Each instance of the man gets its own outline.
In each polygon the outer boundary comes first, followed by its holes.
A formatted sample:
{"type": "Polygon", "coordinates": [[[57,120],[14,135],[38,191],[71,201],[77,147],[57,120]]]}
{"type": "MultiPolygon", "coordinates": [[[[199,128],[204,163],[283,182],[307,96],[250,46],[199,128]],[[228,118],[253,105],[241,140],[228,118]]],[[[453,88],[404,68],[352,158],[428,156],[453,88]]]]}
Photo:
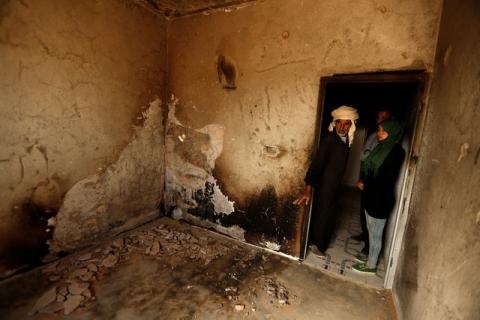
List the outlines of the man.
{"type": "MultiPolygon", "coordinates": [[[[359,241],[364,241],[365,245],[361,252],[363,255],[368,256],[369,241],[369,237],[366,222],[363,203],[361,203],[360,208],[360,217],[362,233],[351,238],[354,240],[359,241]]],[[[368,136],[365,143],[360,156],[360,161],[364,161],[368,156],[373,149],[377,146],[378,142],[376,135],[376,130],[368,136]]],[[[384,106],[378,109],[376,121],[377,126],[384,121],[391,118],[391,112],[389,108],[384,106]]],[[[357,188],[361,190],[363,183],[361,178],[357,183],[357,188]]]]}
{"type": "Polygon", "coordinates": [[[344,172],[348,156],[349,149],[353,141],[354,133],[356,129],[355,122],[359,118],[357,110],[348,106],[341,106],[331,112],[333,119],[328,129],[329,133],[321,139],[318,150],[310,165],[305,178],[306,187],[302,195],[292,203],[298,205],[309,204],[312,196],[312,189],[316,190],[314,196],[316,200],[313,204],[310,228],[310,242],[313,244],[311,248],[312,252],[318,256],[324,256],[329,244],[335,223],[334,210],[338,188],[341,182],[344,172]]]}

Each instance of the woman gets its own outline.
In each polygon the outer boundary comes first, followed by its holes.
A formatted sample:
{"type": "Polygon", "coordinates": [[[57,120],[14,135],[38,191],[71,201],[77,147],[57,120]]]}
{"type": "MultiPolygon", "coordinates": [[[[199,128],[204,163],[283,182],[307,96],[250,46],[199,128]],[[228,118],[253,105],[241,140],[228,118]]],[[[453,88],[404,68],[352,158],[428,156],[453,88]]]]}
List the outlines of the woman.
{"type": "Polygon", "coordinates": [[[365,212],[369,237],[369,252],[368,259],[357,255],[356,259],[361,262],[356,264],[352,268],[357,272],[376,274],[378,258],[382,247],[382,237],[387,218],[395,205],[395,184],[405,156],[405,152],[399,144],[403,135],[403,128],[400,121],[391,119],[393,120],[386,120],[379,125],[377,132],[378,145],[374,148],[366,159],[362,163],[362,179],[358,182],[357,186],[362,191],[362,199],[364,203],[365,212]]]}

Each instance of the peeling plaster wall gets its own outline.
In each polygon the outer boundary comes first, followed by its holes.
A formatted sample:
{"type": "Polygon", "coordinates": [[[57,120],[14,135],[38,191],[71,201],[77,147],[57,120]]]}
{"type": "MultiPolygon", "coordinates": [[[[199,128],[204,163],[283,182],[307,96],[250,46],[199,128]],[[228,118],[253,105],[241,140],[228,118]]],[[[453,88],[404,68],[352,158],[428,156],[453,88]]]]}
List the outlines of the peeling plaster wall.
{"type": "Polygon", "coordinates": [[[80,247],[91,242],[116,229],[120,231],[155,217],[159,215],[159,206],[163,196],[164,184],[164,131],[162,121],[162,115],[161,100],[155,99],[144,113],[144,126],[138,127],[132,140],[124,149],[115,163],[107,167],[104,172],[90,176],[76,183],[67,193],[56,218],[56,228],[50,246],[51,251],[69,250],[80,247]]]}
{"type": "Polygon", "coordinates": [[[215,212],[221,215],[228,215],[234,212],[234,202],[230,201],[222,192],[216,180],[212,174],[215,167],[215,161],[221,153],[223,148],[225,128],[221,125],[210,124],[200,129],[193,129],[182,124],[175,116],[175,111],[179,103],[178,99],[173,98],[168,105],[169,109],[166,134],[166,188],[168,192],[165,197],[166,206],[173,209],[173,217],[177,219],[184,219],[208,228],[213,228],[222,233],[227,233],[240,240],[245,240],[243,229],[235,225],[226,228],[208,219],[216,220],[215,212]]]}
{"type": "Polygon", "coordinates": [[[480,276],[478,271],[480,262],[480,138],[478,131],[480,120],[480,33],[472,30],[480,30],[480,3],[475,0],[456,1],[446,0],[444,5],[428,114],[418,167],[404,246],[399,265],[394,289],[402,319],[462,319],[469,320],[478,319],[480,314],[480,276]]]}
{"type": "Polygon", "coordinates": [[[7,1],[0,1],[0,186],[0,256],[13,249],[21,250],[30,219],[24,209],[27,203],[54,211],[58,209],[65,193],[78,181],[105,168],[109,164],[115,162],[134,134],[133,126],[142,124],[142,112],[156,96],[162,97],[164,90],[166,58],[166,25],[164,19],[126,1],[73,1],[63,0],[41,1],[7,1]]]}
{"type": "Polygon", "coordinates": [[[235,203],[235,213],[228,216],[212,214],[210,220],[223,225],[238,225],[247,231],[247,241],[259,244],[276,243],[281,245],[280,250],[295,255],[299,254],[299,216],[290,201],[303,189],[303,178],[306,171],[313,143],[320,77],[337,73],[355,73],[385,70],[432,69],[441,0],[327,1],[307,0],[303,1],[271,0],[263,1],[231,13],[223,13],[172,20],[169,38],[169,88],[182,102],[174,114],[184,126],[197,129],[213,124],[224,126],[223,151],[216,160],[213,175],[224,194],[235,203]],[[233,85],[223,79],[235,78],[236,89],[227,89],[233,85]],[[221,57],[226,57],[227,65],[215,65],[221,57]]]}

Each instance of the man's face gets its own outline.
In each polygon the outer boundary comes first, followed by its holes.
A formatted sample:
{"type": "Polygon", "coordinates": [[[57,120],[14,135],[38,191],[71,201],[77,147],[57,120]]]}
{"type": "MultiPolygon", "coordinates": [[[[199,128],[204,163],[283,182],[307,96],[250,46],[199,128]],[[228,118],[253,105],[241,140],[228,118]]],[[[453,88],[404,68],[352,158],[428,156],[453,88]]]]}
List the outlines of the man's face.
{"type": "Polygon", "coordinates": [[[390,118],[391,115],[389,111],[378,111],[377,116],[377,124],[379,124],[385,120],[390,118]]]}
{"type": "Polygon", "coordinates": [[[339,119],[335,120],[335,128],[338,135],[343,137],[347,135],[350,128],[352,124],[351,120],[346,120],[339,119]]]}

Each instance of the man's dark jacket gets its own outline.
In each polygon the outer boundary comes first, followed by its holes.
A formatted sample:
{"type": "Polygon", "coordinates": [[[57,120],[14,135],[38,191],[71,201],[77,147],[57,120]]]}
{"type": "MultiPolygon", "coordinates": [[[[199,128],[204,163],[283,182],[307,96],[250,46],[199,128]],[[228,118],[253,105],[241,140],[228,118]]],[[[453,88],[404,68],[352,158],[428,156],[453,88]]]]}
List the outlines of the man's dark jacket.
{"type": "Polygon", "coordinates": [[[334,210],[338,188],[342,180],[348,156],[349,149],[348,144],[343,142],[339,136],[333,132],[326,135],[321,141],[317,152],[310,165],[305,178],[305,183],[314,187],[315,189],[313,200],[312,217],[310,231],[310,242],[317,245],[320,251],[325,252],[328,247],[335,223],[334,210]]]}

